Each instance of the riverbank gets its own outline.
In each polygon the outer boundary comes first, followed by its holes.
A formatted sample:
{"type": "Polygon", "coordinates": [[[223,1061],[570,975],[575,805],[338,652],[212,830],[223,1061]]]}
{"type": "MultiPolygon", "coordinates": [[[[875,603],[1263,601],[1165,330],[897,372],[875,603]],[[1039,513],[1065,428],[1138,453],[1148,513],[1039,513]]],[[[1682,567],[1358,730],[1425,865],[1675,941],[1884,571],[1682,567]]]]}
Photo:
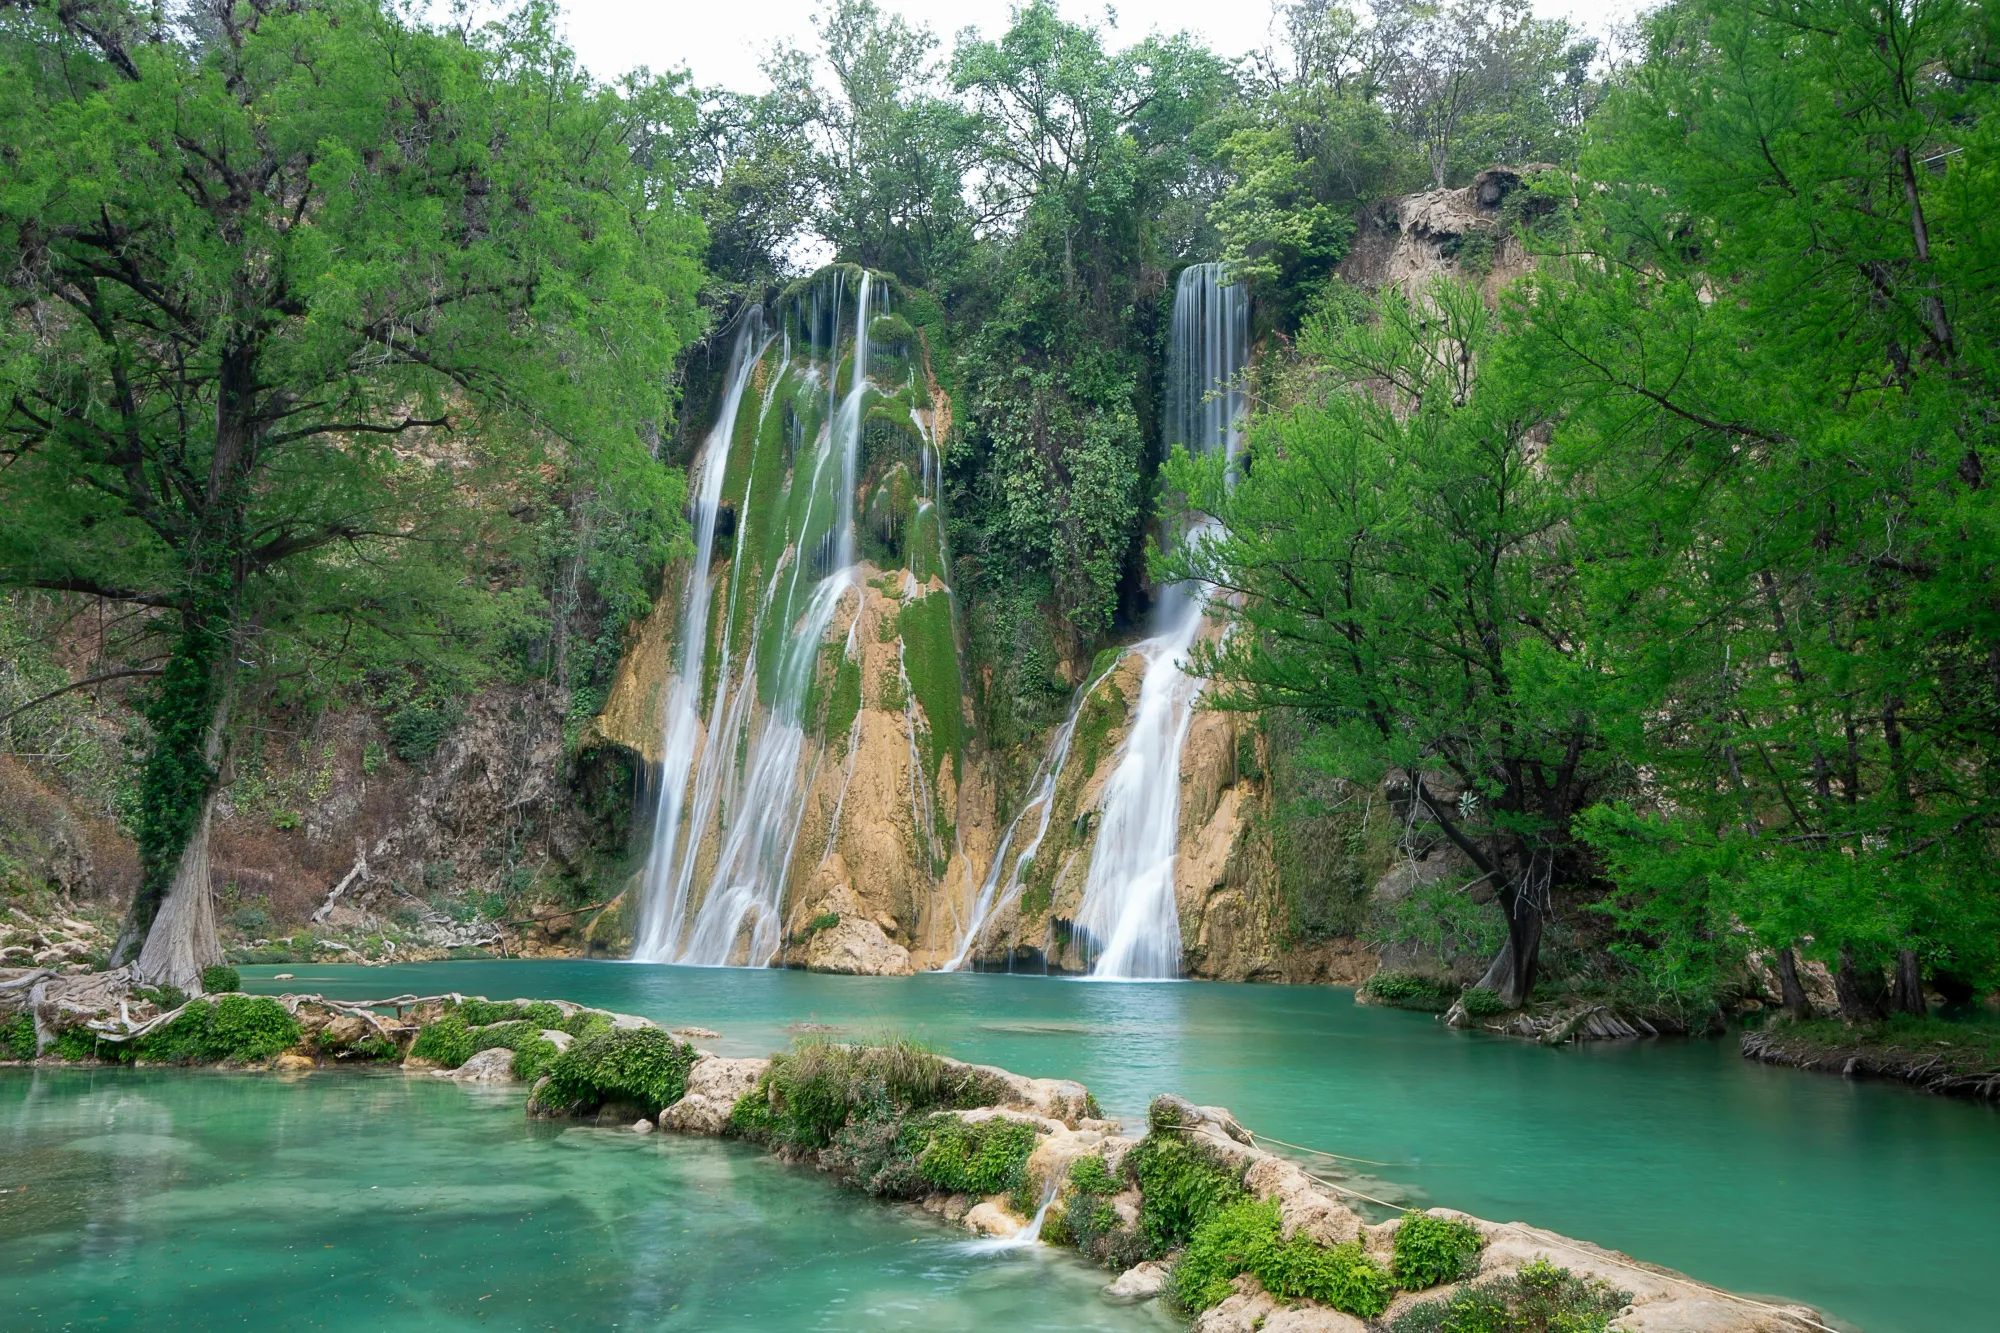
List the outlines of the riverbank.
{"type": "Polygon", "coordinates": [[[832,1042],[818,1037],[767,1059],[717,1057],[646,1019],[566,1002],[406,996],[373,1005],[309,995],[202,997],[168,1011],[103,977],[38,979],[30,1009],[49,1059],[219,1063],[303,1073],[332,1064],[398,1064],[409,1072],[480,1082],[532,1081],[529,1114],[748,1139],[786,1160],[810,1163],[873,1195],[910,1200],[994,1239],[1062,1243],[1121,1273],[1112,1289],[1123,1300],[1163,1296],[1193,1316],[1202,1333],[1258,1328],[1326,1331],[1439,1329],[1445,1308],[1542,1303],[1584,1329],[1677,1329],[1748,1333],[1819,1326],[1811,1312],[1742,1300],[1583,1243],[1516,1223],[1498,1225],[1439,1209],[1370,1222],[1354,1207],[1369,1195],[1269,1152],[1230,1114],[1167,1094],[1152,1101],[1143,1136],[1125,1136],[1081,1085],[952,1061],[908,1044],[832,1042]]]}
{"type": "Polygon", "coordinates": [[[1853,1025],[1827,1020],[1777,1024],[1743,1033],[1739,1045],[1745,1059],[1802,1070],[1893,1081],[1932,1093],[2000,1102],[2000,1026],[1989,1022],[1953,1022],[1900,1016],[1869,1024],[1853,1025]]]}

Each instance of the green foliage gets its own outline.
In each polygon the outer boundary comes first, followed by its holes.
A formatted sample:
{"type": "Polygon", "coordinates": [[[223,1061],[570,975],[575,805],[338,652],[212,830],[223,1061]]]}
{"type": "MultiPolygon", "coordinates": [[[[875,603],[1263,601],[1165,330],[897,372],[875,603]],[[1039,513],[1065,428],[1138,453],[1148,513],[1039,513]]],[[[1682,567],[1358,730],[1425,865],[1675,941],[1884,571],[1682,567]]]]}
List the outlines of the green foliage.
{"type": "Polygon", "coordinates": [[[136,987],[132,990],[135,998],[146,1000],[152,1003],[163,1013],[179,1008],[187,1003],[188,997],[180,988],[168,985],[153,987],[136,987]]]}
{"type": "Polygon", "coordinates": [[[1478,1271],[1478,1255],[1485,1243],[1477,1228],[1462,1219],[1437,1218],[1414,1210],[1404,1216],[1394,1235],[1391,1273],[1398,1285],[1407,1290],[1416,1290],[1469,1277],[1478,1271]]]}
{"type": "Polygon", "coordinates": [[[903,1133],[903,1148],[914,1157],[918,1172],[926,1182],[944,1191],[981,1196],[1014,1191],[1024,1182],[1026,1161],[1034,1149],[1037,1133],[1034,1126],[997,1117],[974,1124],[948,1114],[938,1114],[912,1123],[903,1133]]]}
{"type": "Polygon", "coordinates": [[[697,1058],[693,1047],[654,1027],[603,1032],[578,1040],[547,1064],[548,1083],[541,1094],[543,1102],[573,1114],[588,1112],[610,1100],[638,1103],[651,1115],[680,1099],[685,1090],[687,1073],[697,1058]]]}
{"type": "Polygon", "coordinates": [[[443,1068],[455,1069],[462,1065],[477,1049],[473,1035],[463,1017],[454,1013],[448,1013],[424,1025],[412,1043],[410,1054],[413,1059],[428,1060],[443,1068]]]}
{"type": "Polygon", "coordinates": [[[31,1060],[37,1055],[37,1041],[34,1022],[30,1015],[24,1013],[10,1016],[0,1021],[0,1060],[31,1060]]]}
{"type": "Polygon", "coordinates": [[[948,1066],[937,1054],[913,1042],[895,1039],[865,1044],[838,1043],[817,1039],[801,1041],[793,1052],[774,1056],[770,1068],[732,1110],[731,1129],[743,1137],[803,1152],[827,1147],[842,1128],[855,1118],[885,1120],[938,1109],[959,1109],[992,1104],[1000,1096],[989,1077],[963,1067],[948,1066]]]}
{"type": "MultiPolygon", "coordinates": [[[[297,1044],[303,1035],[299,1022],[274,998],[226,994],[215,1000],[193,1000],[171,1022],[117,1048],[116,1058],[173,1064],[250,1063],[265,1060],[297,1044]]],[[[112,1054],[112,1044],[102,1044],[99,1055],[112,1054]]]]}
{"type": "Polygon", "coordinates": [[[1188,1242],[1196,1230],[1215,1213],[1245,1198],[1238,1173],[1217,1162],[1206,1150],[1171,1130],[1157,1128],[1126,1154],[1126,1169],[1136,1177],[1142,1194],[1140,1228],[1151,1255],[1158,1256],[1188,1242]]]}
{"type": "Polygon", "coordinates": [[[99,1043],[95,1033],[79,1024],[62,1030],[56,1034],[52,1048],[63,1061],[77,1062],[99,1058],[99,1043]]]}
{"type": "Polygon", "coordinates": [[[1201,1311],[1229,1296],[1236,1274],[1250,1272],[1274,1295],[1286,1300],[1309,1299],[1363,1318],[1373,1318],[1387,1307],[1393,1288],[1388,1275],[1354,1243],[1327,1248],[1301,1233],[1286,1241],[1281,1236],[1277,1203],[1242,1200],[1214,1210],[1193,1232],[1171,1278],[1174,1300],[1188,1311],[1201,1311]]]}
{"type": "Polygon", "coordinates": [[[1392,1322],[1391,1333],[1604,1333],[1631,1295],[1597,1281],[1578,1278],[1541,1257],[1522,1267],[1514,1276],[1481,1283],[1460,1291],[1446,1299],[1415,1305],[1392,1322]]]}
{"type": "Polygon", "coordinates": [[[905,604],[897,620],[903,643],[903,667],[928,726],[926,760],[934,783],[948,759],[955,782],[959,777],[963,743],[963,693],[953,620],[953,600],[949,592],[940,591],[905,604]]]}
{"type": "Polygon", "coordinates": [[[1371,1000],[1393,1007],[1429,1012],[1445,1012],[1459,995],[1459,987],[1445,979],[1418,971],[1379,971],[1361,985],[1360,993],[1371,1000]]]}
{"type": "Polygon", "coordinates": [[[223,994],[241,991],[241,978],[236,968],[223,964],[219,964],[203,968],[200,978],[201,986],[204,993],[213,994],[223,994]]]}
{"type": "Polygon", "coordinates": [[[454,1011],[467,1026],[480,1027],[503,1023],[528,1022],[540,1029],[563,1029],[565,1021],[561,1008],[548,1001],[525,1003],[519,1000],[501,1003],[474,997],[461,1000],[454,1011]]]}
{"type": "Polygon", "coordinates": [[[1508,1012],[1512,1007],[1500,993],[1490,988],[1474,986],[1466,988],[1458,998],[1467,1014],[1473,1017],[1489,1017],[1508,1012]]]}
{"type": "Polygon", "coordinates": [[[436,28],[371,0],[334,0],[242,11],[218,26],[197,9],[158,12],[112,0],[90,11],[24,8],[0,32],[0,115],[9,167],[0,205],[8,306],[47,313],[0,333],[0,447],[10,461],[0,482],[0,581],[153,608],[137,633],[158,671],[145,703],[146,748],[132,820],[143,872],[131,924],[143,936],[206,809],[239,700],[324,697],[389,664],[423,684],[389,719],[396,744],[413,754],[434,743],[446,704],[437,684],[499,675],[500,645],[571,614],[551,569],[536,568],[551,597],[520,576],[532,545],[519,518],[600,498],[620,537],[580,556],[613,625],[637,603],[672,543],[680,489],[645,446],[669,415],[667,366],[698,327],[700,225],[685,209],[678,155],[637,148],[691,127],[694,108],[672,80],[631,79],[620,94],[591,82],[555,36],[553,10],[534,3],[486,26],[436,28]],[[248,150],[264,165],[246,177],[234,166],[248,150]]]}
{"type": "Polygon", "coordinates": [[[520,1040],[513,1045],[514,1057],[511,1064],[511,1071],[515,1078],[532,1084],[548,1071],[550,1066],[560,1052],[556,1044],[538,1034],[520,1040]]]}

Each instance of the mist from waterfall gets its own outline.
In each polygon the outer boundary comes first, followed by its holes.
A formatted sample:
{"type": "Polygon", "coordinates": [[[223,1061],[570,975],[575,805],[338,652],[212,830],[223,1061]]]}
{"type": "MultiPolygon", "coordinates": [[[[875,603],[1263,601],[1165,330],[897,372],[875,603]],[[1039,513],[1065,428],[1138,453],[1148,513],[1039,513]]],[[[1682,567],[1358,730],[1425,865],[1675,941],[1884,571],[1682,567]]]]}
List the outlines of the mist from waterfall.
{"type": "MultiPolygon", "coordinates": [[[[1091,962],[1091,977],[1106,979],[1172,979],[1180,973],[1181,939],[1175,889],[1180,810],[1180,757],[1202,684],[1183,669],[1202,622],[1202,590],[1179,585],[1163,589],[1155,614],[1155,634],[1132,649],[1147,660],[1137,707],[1099,802],[1099,822],[1085,888],[1073,927],[1091,962]]],[[[1165,441],[1199,455],[1220,451],[1233,462],[1239,450],[1245,395],[1240,380],[1247,352],[1248,298],[1242,285],[1228,282],[1219,263],[1184,268],[1177,283],[1172,319],[1164,417],[1165,441]]]]}
{"type": "MultiPolygon", "coordinates": [[[[804,387],[824,386],[826,420],[808,453],[802,442],[785,495],[803,497],[795,528],[782,515],[761,516],[784,525],[788,544],[759,587],[746,587],[744,551],[756,462],[746,479],[704,743],[681,750],[679,769],[667,768],[645,881],[645,903],[635,956],[642,960],[702,965],[768,965],[783,944],[782,899],[820,752],[809,744],[806,715],[822,643],[844,597],[855,588],[856,537],[852,498],[857,487],[868,380],[868,330],[878,284],[864,272],[855,284],[851,342],[840,341],[849,276],[838,268],[811,289],[786,325],[783,359],[760,407],[759,429],[782,389],[793,357],[792,322],[806,330],[804,387]],[[740,598],[756,597],[748,645],[732,642],[740,598]],[[852,352],[851,372],[842,375],[843,350],[852,352]],[[666,791],[685,792],[669,812],[666,791]]],[[[718,416],[716,471],[725,470],[743,389],[732,380],[718,416]]],[[[702,658],[685,652],[671,693],[694,701],[703,689],[702,658]]],[[[704,582],[700,609],[707,623],[707,547],[697,547],[704,582]]]]}

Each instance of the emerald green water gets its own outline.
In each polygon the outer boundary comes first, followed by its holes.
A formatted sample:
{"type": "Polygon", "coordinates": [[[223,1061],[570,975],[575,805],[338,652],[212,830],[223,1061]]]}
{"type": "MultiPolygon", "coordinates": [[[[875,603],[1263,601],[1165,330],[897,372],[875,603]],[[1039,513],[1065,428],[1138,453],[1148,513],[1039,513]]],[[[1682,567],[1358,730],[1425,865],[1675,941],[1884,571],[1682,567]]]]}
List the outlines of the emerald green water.
{"type": "Polygon", "coordinates": [[[1173,1326],[1156,1311],[1111,1305],[1098,1295],[1106,1277],[1060,1251],[967,1254],[961,1236],[905,1207],[866,1204],[811,1172],[787,1167],[734,1144],[526,1122],[519,1091],[497,1092],[397,1073],[323,1072],[304,1077],[139,1070],[0,1070],[0,1328],[473,1330],[598,1329],[914,1330],[1019,1329],[1165,1333],[1173,1326]]]}
{"type": "MultiPolygon", "coordinates": [[[[1256,1132],[1389,1165],[1363,1166],[1384,1198],[1451,1205],[1497,1220],[1520,1219],[1632,1253],[1737,1291],[1807,1300],[1868,1333],[1910,1333],[1999,1328],[2000,1116],[1989,1106],[1744,1062],[1731,1041],[1602,1044],[1555,1049],[1444,1029],[1424,1015],[1356,1006],[1348,990],[1183,983],[1113,985],[990,975],[925,975],[900,979],[583,962],[472,962],[398,966],[257,968],[249,986],[365,998],[401,992],[558,996],[722,1033],[703,1044],[726,1054],[767,1053],[792,1041],[791,1024],[819,1021],[854,1035],[893,1031],[920,1036],[953,1054],[1036,1075],[1075,1077],[1090,1086],[1110,1113],[1135,1120],[1152,1094],[1169,1090],[1230,1107],[1256,1132]]],[[[866,1226],[884,1210],[837,1198],[826,1225],[866,1226]]]]}

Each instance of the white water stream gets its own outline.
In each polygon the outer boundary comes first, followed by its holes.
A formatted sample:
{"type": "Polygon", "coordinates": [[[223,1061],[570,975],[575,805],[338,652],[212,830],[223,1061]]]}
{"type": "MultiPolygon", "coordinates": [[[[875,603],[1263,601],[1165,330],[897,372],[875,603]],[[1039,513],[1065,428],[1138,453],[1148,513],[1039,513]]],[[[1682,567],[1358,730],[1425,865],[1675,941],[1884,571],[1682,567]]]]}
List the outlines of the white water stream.
{"type": "MultiPolygon", "coordinates": [[[[1175,889],[1180,813],[1180,757],[1202,684],[1184,669],[1187,655],[1201,628],[1203,590],[1185,587],[1165,588],[1156,612],[1157,633],[1132,649],[1147,659],[1136,709],[1099,803],[1100,820],[1075,930],[1090,960],[1093,979],[1172,979],[1180,973],[1181,939],[1175,889]]],[[[1165,420],[1168,445],[1184,445],[1194,454],[1221,452],[1233,461],[1239,449],[1245,397],[1241,382],[1248,332],[1248,295],[1239,284],[1226,283],[1220,264],[1189,265],[1178,279],[1172,320],[1165,420]]]]}

